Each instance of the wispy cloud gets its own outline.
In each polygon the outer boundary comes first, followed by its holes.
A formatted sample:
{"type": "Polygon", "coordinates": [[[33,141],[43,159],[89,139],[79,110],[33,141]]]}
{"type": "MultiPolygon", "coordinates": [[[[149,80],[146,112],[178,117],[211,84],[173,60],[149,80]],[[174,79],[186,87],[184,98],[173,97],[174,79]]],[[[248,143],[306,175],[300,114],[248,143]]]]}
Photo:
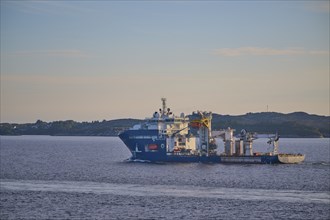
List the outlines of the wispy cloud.
{"type": "Polygon", "coordinates": [[[309,54],[314,55],[329,55],[329,51],[316,50],[314,51],[309,51],[309,54]]]}
{"type": "Polygon", "coordinates": [[[213,54],[220,56],[228,56],[232,57],[237,56],[248,56],[246,55],[255,56],[266,56],[285,55],[304,55],[308,54],[313,55],[328,55],[330,51],[308,51],[303,48],[294,48],[280,49],[261,47],[240,47],[238,48],[222,48],[213,50],[213,54]]]}
{"type": "Polygon", "coordinates": [[[77,84],[83,85],[92,84],[99,85],[103,83],[108,82],[113,79],[110,77],[87,76],[68,76],[58,75],[54,76],[50,75],[26,74],[16,74],[10,73],[12,74],[5,74],[2,76],[2,80],[7,83],[11,82],[12,83],[18,83],[39,84],[43,84],[60,86],[61,85],[79,85],[77,84]]]}
{"type": "Polygon", "coordinates": [[[17,51],[10,54],[10,55],[15,56],[52,56],[57,57],[76,58],[89,57],[89,55],[83,51],[79,50],[71,49],[65,49],[63,50],[40,50],[22,51],[17,51]]]}
{"type": "Polygon", "coordinates": [[[304,8],[309,11],[315,12],[319,12],[328,13],[330,12],[330,1],[328,0],[324,0],[326,1],[319,1],[307,2],[304,4],[304,8]]]}
{"type": "Polygon", "coordinates": [[[60,15],[65,14],[80,13],[87,13],[91,11],[91,9],[86,7],[81,7],[81,5],[76,3],[77,2],[63,1],[57,1],[37,0],[32,0],[28,1],[7,1],[5,5],[18,10],[25,13],[36,14],[47,14],[60,15]]]}

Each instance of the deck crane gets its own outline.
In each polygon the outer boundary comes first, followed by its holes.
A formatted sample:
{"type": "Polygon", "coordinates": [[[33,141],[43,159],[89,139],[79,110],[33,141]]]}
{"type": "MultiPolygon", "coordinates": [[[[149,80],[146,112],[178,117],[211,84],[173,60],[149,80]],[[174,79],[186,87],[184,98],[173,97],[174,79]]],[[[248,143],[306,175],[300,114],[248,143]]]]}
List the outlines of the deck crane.
{"type": "Polygon", "coordinates": [[[198,113],[193,115],[197,118],[190,122],[191,127],[196,128],[198,129],[199,139],[198,150],[200,155],[203,156],[209,156],[210,152],[214,150],[215,143],[215,139],[213,138],[212,137],[211,132],[211,128],[212,112],[204,112],[198,111],[196,112],[198,113]]]}

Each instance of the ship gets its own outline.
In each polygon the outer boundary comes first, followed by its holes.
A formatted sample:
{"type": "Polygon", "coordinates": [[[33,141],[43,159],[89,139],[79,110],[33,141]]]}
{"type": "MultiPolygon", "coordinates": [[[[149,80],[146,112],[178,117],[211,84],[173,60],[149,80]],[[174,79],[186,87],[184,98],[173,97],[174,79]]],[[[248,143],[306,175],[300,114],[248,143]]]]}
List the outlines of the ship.
{"type": "Polygon", "coordinates": [[[129,161],[161,163],[174,162],[228,163],[257,164],[277,164],[281,163],[286,164],[300,163],[304,161],[306,155],[300,154],[279,154],[278,149],[279,136],[277,133],[269,138],[268,144],[273,146],[272,152],[263,153],[253,152],[253,141],[257,138],[256,133],[248,132],[244,129],[236,136],[234,136],[235,129],[229,128],[221,130],[212,131],[211,122],[212,124],[212,112],[202,111],[195,111],[189,117],[182,112],[178,117],[172,113],[170,108],[167,108],[166,102],[166,98],[162,98],[162,108],[154,112],[151,117],[146,118],[143,122],[132,127],[120,133],[119,137],[128,148],[132,155],[129,161]],[[222,139],[224,143],[224,151],[219,153],[219,146],[216,139],[222,139]]]}

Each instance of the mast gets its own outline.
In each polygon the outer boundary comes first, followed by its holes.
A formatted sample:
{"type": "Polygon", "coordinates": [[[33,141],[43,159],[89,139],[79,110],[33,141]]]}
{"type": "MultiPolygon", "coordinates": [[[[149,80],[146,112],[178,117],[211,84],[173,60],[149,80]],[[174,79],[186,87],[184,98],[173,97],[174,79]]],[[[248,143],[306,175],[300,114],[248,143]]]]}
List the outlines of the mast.
{"type": "Polygon", "coordinates": [[[162,115],[165,115],[166,109],[166,98],[161,98],[162,104],[162,115]]]}
{"type": "Polygon", "coordinates": [[[278,155],[278,144],[279,136],[277,131],[273,140],[273,153],[274,155],[278,155]]]}

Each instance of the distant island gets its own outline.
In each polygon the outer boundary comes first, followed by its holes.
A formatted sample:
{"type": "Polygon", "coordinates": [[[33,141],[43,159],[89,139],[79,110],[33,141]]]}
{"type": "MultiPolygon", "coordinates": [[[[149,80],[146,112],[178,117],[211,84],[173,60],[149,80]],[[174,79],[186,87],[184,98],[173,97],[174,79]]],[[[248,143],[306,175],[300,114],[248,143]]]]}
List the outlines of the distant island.
{"type": "MultiPolygon", "coordinates": [[[[230,127],[236,129],[237,132],[244,128],[244,129],[262,134],[272,134],[278,131],[282,138],[283,137],[305,138],[310,137],[317,138],[330,137],[330,116],[324,116],[314,115],[303,112],[297,112],[286,114],[274,112],[263,112],[259,113],[248,113],[244,115],[230,116],[232,115],[222,115],[213,113],[212,125],[212,129],[216,130],[230,127]]],[[[22,124],[14,123],[0,123],[0,135],[42,135],[65,136],[117,136],[120,132],[129,128],[138,123],[142,122],[144,120],[130,119],[122,119],[85,122],[78,122],[71,120],[62,121],[46,122],[39,120],[34,123],[26,123],[22,124]]]]}

